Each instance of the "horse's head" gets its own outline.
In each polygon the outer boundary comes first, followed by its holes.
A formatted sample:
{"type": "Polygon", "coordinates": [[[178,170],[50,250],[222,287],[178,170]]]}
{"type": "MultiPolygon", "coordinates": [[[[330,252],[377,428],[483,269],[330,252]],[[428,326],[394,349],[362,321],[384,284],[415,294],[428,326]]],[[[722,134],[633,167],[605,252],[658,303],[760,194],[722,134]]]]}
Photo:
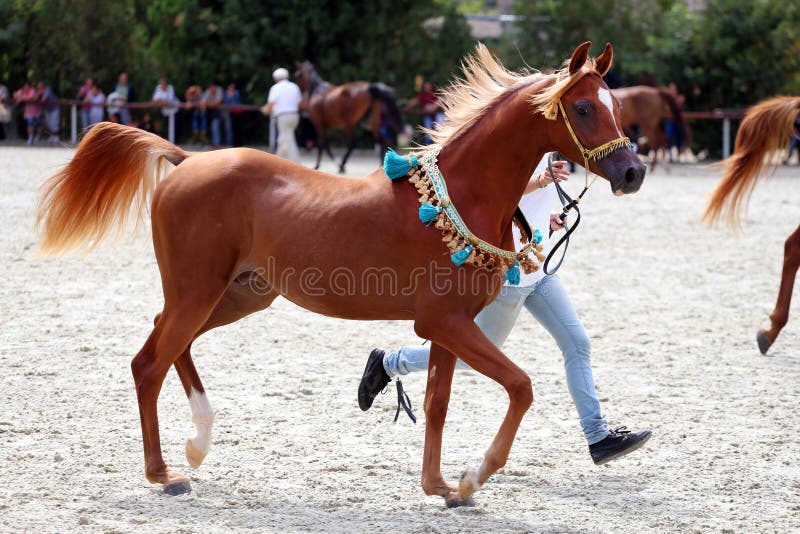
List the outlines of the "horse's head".
{"type": "Polygon", "coordinates": [[[614,193],[620,195],[638,191],[644,179],[646,168],[633,151],[630,142],[622,131],[621,126],[619,101],[612,94],[602,78],[610,69],[613,58],[613,50],[609,42],[601,55],[594,59],[589,59],[588,52],[591,42],[585,42],[577,47],[573,53],[566,69],[562,71],[555,83],[546,90],[534,96],[534,101],[547,118],[556,121],[550,137],[555,149],[573,161],[588,165],[590,170],[607,179],[614,193]]]}
{"type": "Polygon", "coordinates": [[[314,65],[309,60],[305,60],[302,62],[296,62],[296,68],[295,77],[298,86],[304,95],[309,95],[314,92],[314,88],[319,78],[319,76],[314,65]]]}

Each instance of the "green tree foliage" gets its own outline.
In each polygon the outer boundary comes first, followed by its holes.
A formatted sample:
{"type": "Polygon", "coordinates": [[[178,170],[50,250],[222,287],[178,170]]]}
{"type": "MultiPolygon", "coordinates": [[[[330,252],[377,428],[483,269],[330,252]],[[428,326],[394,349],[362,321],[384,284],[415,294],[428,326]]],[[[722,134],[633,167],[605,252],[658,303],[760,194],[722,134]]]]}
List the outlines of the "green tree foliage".
{"type": "Polygon", "coordinates": [[[690,109],[706,109],[748,106],[763,98],[782,92],[799,92],[800,81],[800,4],[783,0],[707,0],[703,9],[691,12],[683,2],[672,0],[520,0],[515,5],[518,21],[504,43],[503,52],[508,60],[519,62],[520,53],[530,65],[557,67],[580,42],[591,40],[595,43],[593,53],[598,53],[606,40],[614,43],[616,75],[626,86],[647,79],[662,86],[674,81],[688,98],[690,109]]]}
{"type": "Polygon", "coordinates": [[[119,70],[128,70],[143,99],[148,96],[158,77],[167,77],[180,95],[189,84],[208,84],[212,79],[237,82],[251,101],[260,102],[266,97],[273,70],[281,65],[292,70],[295,61],[308,59],[314,62],[322,76],[336,84],[355,80],[382,81],[396,87],[402,96],[411,93],[415,73],[443,83],[472,45],[466,21],[450,0],[381,0],[342,2],[330,0],[270,0],[259,2],[243,0],[0,0],[0,79],[15,89],[26,79],[43,79],[63,95],[71,97],[87,76],[93,76],[107,92],[112,88],[119,70]]]}

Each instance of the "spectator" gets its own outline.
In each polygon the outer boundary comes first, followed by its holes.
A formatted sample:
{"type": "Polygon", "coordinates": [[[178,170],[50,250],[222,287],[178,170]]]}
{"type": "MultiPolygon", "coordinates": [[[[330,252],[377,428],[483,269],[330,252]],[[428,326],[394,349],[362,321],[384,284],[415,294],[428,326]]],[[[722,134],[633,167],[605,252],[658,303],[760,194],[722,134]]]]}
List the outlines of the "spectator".
{"type": "Polygon", "coordinates": [[[202,96],[202,104],[206,112],[211,131],[211,140],[212,148],[217,148],[221,143],[221,118],[219,106],[223,103],[223,92],[218,83],[212,81],[202,96]]]}
{"type": "MultiPolygon", "coordinates": [[[[77,94],[76,99],[80,101],[85,102],[87,96],[94,85],[92,78],[87,78],[83,86],[82,85],[77,94]]],[[[86,129],[89,125],[89,115],[90,105],[85,104],[81,106],[81,123],[83,128],[86,129]]]]}
{"type": "Polygon", "coordinates": [[[186,89],[185,97],[187,109],[193,109],[192,120],[192,141],[195,143],[201,143],[206,144],[207,117],[205,108],[203,104],[203,94],[200,85],[193,85],[186,89]]]}
{"type": "MultiPolygon", "coordinates": [[[[405,113],[417,106],[422,109],[422,125],[427,129],[433,129],[436,124],[441,123],[444,119],[444,114],[442,113],[440,105],[432,83],[426,80],[423,85],[423,89],[402,109],[405,113]]],[[[434,143],[426,132],[424,135],[424,144],[428,145],[434,143]]]]}
{"type": "MultiPolygon", "coordinates": [[[[230,146],[234,146],[234,131],[233,116],[239,113],[235,110],[227,109],[222,111],[221,116],[223,121],[225,138],[226,145],[230,146]]],[[[223,104],[227,106],[234,106],[242,104],[241,96],[234,83],[228,85],[223,98],[223,104]]]]}
{"type": "Polygon", "coordinates": [[[0,84],[0,124],[2,126],[3,140],[11,138],[10,129],[12,128],[8,125],[12,123],[13,111],[13,104],[11,101],[8,87],[1,83],[0,84]]]}
{"type": "Polygon", "coordinates": [[[298,86],[292,82],[288,80],[288,69],[280,68],[273,72],[273,78],[276,83],[270,88],[267,104],[262,107],[262,113],[272,115],[277,122],[278,134],[276,155],[283,157],[297,163],[300,161],[299,153],[295,137],[295,131],[299,122],[299,105],[302,99],[302,95],[298,86]]]}
{"type": "Polygon", "coordinates": [[[40,133],[42,108],[41,99],[42,95],[27,81],[23,85],[14,95],[14,100],[17,105],[24,105],[23,116],[26,122],[28,137],[27,144],[30,145],[38,141],[40,133]]]}
{"type": "Polygon", "coordinates": [[[37,89],[42,95],[44,121],[44,128],[49,135],[48,140],[49,143],[58,143],[60,139],[60,105],[57,96],[50,86],[46,86],[41,80],[37,85],[37,89]]]}
{"type": "Polygon", "coordinates": [[[179,102],[175,95],[174,88],[169,84],[168,84],[166,79],[161,78],[153,92],[152,101],[157,104],[162,106],[161,110],[163,117],[169,117],[175,114],[178,110],[177,102],[179,102]]]}
{"type": "Polygon", "coordinates": [[[142,121],[138,125],[139,128],[143,130],[152,133],[156,133],[152,122],[150,112],[145,112],[142,118],[142,121]]]}
{"type": "MultiPolygon", "coordinates": [[[[106,98],[106,104],[109,121],[114,123],[123,124],[122,119],[122,110],[127,111],[127,109],[121,107],[126,101],[122,95],[115,90],[110,93],[106,98]]],[[[128,117],[130,117],[130,113],[128,113],[128,117]]]]}
{"type": "Polygon", "coordinates": [[[106,98],[104,94],[97,85],[94,85],[86,96],[84,100],[90,106],[88,114],[88,127],[103,121],[105,112],[104,107],[106,98]]]}
{"type": "MultiPolygon", "coordinates": [[[[117,83],[112,93],[117,93],[116,102],[121,106],[137,101],[135,100],[135,91],[133,86],[129,84],[127,72],[119,72],[117,83]]],[[[119,122],[126,125],[131,123],[131,116],[130,109],[126,107],[119,107],[119,122]]],[[[111,100],[111,95],[109,95],[109,100],[111,100]]]]}

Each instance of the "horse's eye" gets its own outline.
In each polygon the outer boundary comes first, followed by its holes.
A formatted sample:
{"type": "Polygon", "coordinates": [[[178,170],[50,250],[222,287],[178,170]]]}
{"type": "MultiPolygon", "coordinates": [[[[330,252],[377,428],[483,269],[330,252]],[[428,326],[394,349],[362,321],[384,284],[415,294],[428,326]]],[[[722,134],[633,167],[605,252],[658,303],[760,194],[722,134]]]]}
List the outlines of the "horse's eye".
{"type": "Polygon", "coordinates": [[[587,115],[589,112],[589,110],[588,106],[580,106],[576,108],[576,112],[580,115],[587,115]]]}

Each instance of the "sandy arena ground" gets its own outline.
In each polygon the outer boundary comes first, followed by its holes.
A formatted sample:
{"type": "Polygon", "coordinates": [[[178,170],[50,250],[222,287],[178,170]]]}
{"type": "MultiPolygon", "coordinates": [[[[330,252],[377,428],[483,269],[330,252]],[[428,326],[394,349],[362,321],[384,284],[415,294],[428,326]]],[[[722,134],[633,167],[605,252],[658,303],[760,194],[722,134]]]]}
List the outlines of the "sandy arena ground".
{"type": "MultiPolygon", "coordinates": [[[[593,340],[593,363],[604,412],[613,425],[653,428],[653,438],[643,450],[600,469],[591,463],[565,383],[561,357],[551,339],[530,316],[523,315],[504,350],[533,377],[536,400],[521,427],[507,466],[477,495],[477,508],[448,510],[439,497],[426,497],[419,486],[425,414],[416,426],[403,417],[394,425],[394,387],[366,414],[357,409],[356,390],[367,354],[375,346],[389,347],[418,342],[409,322],[350,322],[316,316],[280,299],[268,310],[206,335],[194,345],[194,358],[217,414],[213,449],[199,471],[189,468],[183,455],[184,440],[193,433],[188,405],[174,371],[169,374],[159,400],[162,443],[168,464],[193,478],[193,494],[169,498],[144,479],[138,411],[129,363],[145,339],[161,303],[159,275],[147,231],[117,246],[105,246],[84,258],[36,260],[33,215],[37,185],[72,155],[72,149],[2,147],[0,151],[0,251],[3,267],[0,354],[0,531],[227,532],[231,531],[430,532],[476,531],[583,532],[787,532],[800,530],[800,363],[799,306],[768,357],[760,356],[754,346],[755,333],[773,307],[779,281],[783,242],[800,221],[797,167],[785,168],[757,189],[741,236],[699,226],[698,215],[720,172],[695,166],[675,166],[670,174],[653,172],[638,195],[618,199],[600,182],[583,203],[584,223],[576,234],[562,276],[593,340]]],[[[508,404],[501,387],[474,373],[464,371],[456,376],[443,449],[443,473],[455,481],[464,467],[477,466],[508,404]]],[[[422,404],[425,379],[420,374],[403,380],[416,408],[422,404]]],[[[355,177],[376,167],[373,155],[362,155],[348,169],[355,177]]]]}

